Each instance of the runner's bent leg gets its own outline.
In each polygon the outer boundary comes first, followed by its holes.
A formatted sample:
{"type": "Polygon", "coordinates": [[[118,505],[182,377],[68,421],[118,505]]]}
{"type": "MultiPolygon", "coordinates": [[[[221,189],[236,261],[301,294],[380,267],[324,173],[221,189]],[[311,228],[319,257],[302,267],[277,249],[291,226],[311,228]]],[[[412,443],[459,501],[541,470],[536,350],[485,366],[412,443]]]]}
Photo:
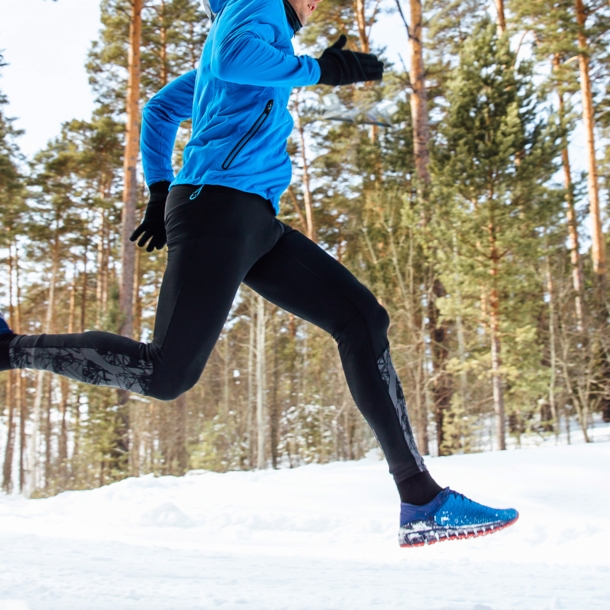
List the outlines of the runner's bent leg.
{"type": "Polygon", "coordinates": [[[168,268],[163,280],[154,332],[153,345],[155,349],[155,371],[151,385],[151,393],[170,399],[191,388],[197,381],[221,332],[240,284],[253,263],[271,249],[283,231],[283,226],[277,223],[271,203],[259,196],[220,186],[205,186],[198,197],[191,201],[190,196],[195,194],[194,187],[178,187],[171,188],[170,196],[175,189],[185,194],[167,203],[166,226],[168,237],[168,268]]]}
{"type": "Polygon", "coordinates": [[[84,382],[130,390],[164,400],[173,399],[194,385],[201,374],[225,321],[240,283],[254,262],[273,247],[284,227],[276,220],[270,203],[261,197],[223,187],[205,186],[193,201],[189,198],[197,192],[197,186],[175,186],[170,192],[167,205],[166,224],[168,239],[168,262],[161,289],[152,343],[142,343],[110,333],[97,331],[60,335],[19,335],[10,342],[10,359],[12,368],[33,368],[47,370],[84,382]]]}
{"type": "Polygon", "coordinates": [[[417,448],[409,421],[403,391],[390,357],[387,335],[389,317],[372,293],[342,265],[299,232],[288,229],[270,252],[261,258],[248,273],[244,282],[271,302],[327,331],[337,342],[348,385],[357,406],[373,430],[385,454],[391,472],[397,483],[426,472],[426,468],[417,448]]]}

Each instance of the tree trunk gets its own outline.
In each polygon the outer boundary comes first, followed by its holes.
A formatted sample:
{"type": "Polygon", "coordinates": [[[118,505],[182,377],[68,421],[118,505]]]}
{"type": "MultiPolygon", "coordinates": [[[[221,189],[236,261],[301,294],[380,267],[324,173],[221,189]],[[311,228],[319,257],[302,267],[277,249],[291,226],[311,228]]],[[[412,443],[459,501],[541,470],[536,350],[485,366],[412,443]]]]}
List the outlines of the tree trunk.
{"type": "Polygon", "coordinates": [[[546,280],[548,296],[549,320],[549,339],[550,361],[551,377],[549,387],[549,403],[553,420],[552,425],[555,436],[557,441],[559,433],[559,427],[558,414],[555,394],[556,374],[557,361],[556,352],[555,321],[555,305],[554,288],[549,257],[546,255],[546,280]]]}
{"type": "Polygon", "coordinates": [[[566,191],[568,230],[570,255],[572,267],[572,283],[574,291],[575,306],[575,310],[577,322],[577,329],[581,334],[584,330],[584,304],[583,293],[584,285],[582,263],[579,250],[579,239],[577,219],[572,190],[571,173],[568,149],[567,147],[562,150],[562,161],[564,173],[564,184],[566,191]]]}
{"type": "Polygon", "coordinates": [[[256,412],[257,432],[257,469],[264,469],[266,466],[266,435],[265,424],[266,420],[265,415],[265,306],[263,297],[259,295],[257,299],[256,347],[256,404],[257,408],[256,412]]]}
{"type": "Polygon", "coordinates": [[[3,474],[2,489],[6,494],[10,494],[13,488],[12,479],[12,468],[14,452],[15,436],[14,407],[13,387],[14,379],[13,371],[8,371],[7,377],[6,396],[6,402],[8,410],[7,425],[7,435],[3,468],[3,474]]]}
{"type": "Polygon", "coordinates": [[[70,288],[69,310],[68,321],[68,334],[74,333],[74,325],[76,305],[76,300],[77,284],[78,276],[76,264],[74,265],[72,282],[70,288]]]}
{"type": "Polygon", "coordinates": [[[494,0],[496,8],[497,14],[497,21],[496,19],[497,27],[498,37],[500,37],[505,33],[506,29],[506,20],[505,15],[504,0],[494,0]]]}
{"type": "Polygon", "coordinates": [[[187,471],[189,459],[187,448],[187,403],[186,394],[181,394],[174,402],[174,432],[173,436],[174,452],[175,474],[181,476],[187,471]]]}
{"type": "MultiPolygon", "coordinates": [[[[366,0],[354,0],[353,6],[356,23],[358,29],[359,43],[359,51],[363,53],[370,53],[371,49],[370,44],[370,27],[367,33],[366,6],[366,0]]],[[[379,127],[373,123],[370,127],[370,138],[372,144],[377,141],[379,127]]],[[[377,159],[376,164],[377,174],[381,176],[381,161],[377,159]]],[[[370,87],[374,87],[376,83],[368,82],[365,86],[370,87]]],[[[378,1],[375,10],[375,14],[379,5],[378,1]]],[[[374,20],[374,15],[371,19],[371,24],[374,20]]]]}
{"type": "Polygon", "coordinates": [[[410,79],[412,90],[410,102],[413,126],[413,137],[416,172],[419,184],[418,191],[430,183],[429,162],[429,120],[427,104],[427,93],[425,81],[425,73],[423,55],[423,39],[422,6],[421,0],[410,0],[410,19],[409,42],[410,68],[410,79]]]}
{"type": "Polygon", "coordinates": [[[299,205],[295,194],[292,185],[290,185],[287,190],[288,195],[293,205],[294,210],[299,220],[301,230],[305,235],[308,232],[306,219],[304,217],[299,205]]]}
{"type": "Polygon", "coordinates": [[[506,450],[505,413],[503,391],[503,383],[501,371],[500,307],[500,300],[498,288],[499,268],[500,257],[498,253],[495,220],[492,210],[490,222],[488,227],[490,251],[489,255],[491,264],[490,274],[492,279],[492,286],[489,296],[489,309],[491,349],[491,364],[493,399],[496,424],[496,437],[499,450],[506,450]]]}
{"type": "Polygon", "coordinates": [[[365,1],[363,0],[355,0],[354,4],[354,8],[360,43],[360,51],[364,53],[370,53],[370,45],[368,36],[366,30],[365,1]]]}
{"type": "Polygon", "coordinates": [[[278,467],[278,454],[279,434],[280,412],[278,400],[279,369],[278,360],[278,347],[279,331],[276,323],[277,317],[277,313],[274,309],[271,314],[272,318],[273,348],[273,384],[271,390],[269,417],[269,428],[271,457],[272,465],[274,469],[278,467]]]}
{"type": "MultiPolygon", "coordinates": [[[[223,377],[223,386],[222,391],[223,395],[221,421],[228,426],[229,411],[231,410],[231,394],[230,390],[231,378],[231,355],[228,335],[225,335],[224,339],[219,347],[224,348],[222,349],[223,377]]],[[[221,350],[219,348],[216,352],[220,355],[221,350]]]]}
{"type": "Polygon", "coordinates": [[[129,404],[129,421],[131,425],[129,444],[129,476],[138,477],[142,472],[142,466],[140,457],[141,443],[142,418],[140,412],[140,407],[146,408],[138,401],[131,401],[129,404]]]}
{"type": "Polygon", "coordinates": [[[596,278],[597,288],[602,294],[605,283],[606,263],[606,257],[604,239],[602,231],[602,227],[595,148],[593,95],[590,77],[588,47],[588,43],[585,31],[585,24],[587,16],[583,0],[575,0],[576,13],[578,28],[579,62],[583,120],[586,138],[588,170],[588,184],[589,206],[592,224],[592,249],[593,267],[596,278]]]}
{"type": "MultiPolygon", "coordinates": [[[[577,324],[578,333],[584,333],[584,306],[583,291],[584,287],[582,263],[579,250],[579,241],[578,226],[573,194],[573,189],[571,175],[571,168],[567,143],[566,141],[562,151],[562,164],[564,176],[564,188],[566,192],[567,215],[568,227],[568,236],[572,269],[572,283],[574,291],[575,309],[577,324]]],[[[564,117],[565,111],[565,107],[563,94],[558,91],[559,108],[560,116],[564,117]]],[[[555,54],[553,60],[553,67],[555,70],[559,67],[560,61],[559,55],[555,54]]]]}
{"type": "Polygon", "coordinates": [[[85,248],[83,255],[83,265],[82,280],[81,293],[80,316],[80,332],[84,332],[86,327],[87,299],[87,283],[88,279],[87,268],[87,251],[85,248]]]}
{"type": "Polygon", "coordinates": [[[303,174],[302,178],[303,194],[305,210],[306,226],[306,234],[308,238],[315,242],[316,240],[316,234],[313,211],[313,204],[310,186],[309,168],[308,164],[304,128],[300,117],[299,104],[299,99],[297,94],[294,107],[295,108],[296,124],[297,131],[299,135],[303,174]]]}
{"type": "Polygon", "coordinates": [[[63,485],[67,468],[68,448],[68,437],[67,414],[70,392],[70,385],[68,380],[62,377],[60,381],[60,391],[61,395],[60,412],[60,430],[58,444],[58,472],[60,481],[63,485]]]}
{"type": "Polygon", "coordinates": [[[131,338],[133,331],[133,294],[135,263],[135,244],[128,239],[135,228],[135,213],[138,194],[137,185],[137,166],[139,147],[140,111],[139,107],[140,95],[140,54],[143,0],[131,0],[131,7],[128,60],[128,77],[126,111],[126,128],[124,158],[124,181],[121,243],[121,277],[119,302],[121,318],[120,334],[131,338]]]}
{"type": "MultiPolygon", "coordinates": [[[[569,369],[568,347],[569,343],[564,339],[563,344],[562,365],[564,373],[564,378],[568,395],[571,397],[576,410],[579,424],[583,433],[585,442],[590,442],[588,431],[588,399],[590,392],[590,382],[591,380],[590,371],[579,371],[578,375],[576,389],[572,381],[569,369]]],[[[565,416],[566,422],[567,441],[570,445],[570,422],[569,413],[566,412],[565,416]]],[[[563,332],[565,336],[565,328],[563,332]]]]}
{"type": "Polygon", "coordinates": [[[27,402],[25,382],[23,374],[20,370],[17,373],[17,382],[16,389],[18,401],[19,415],[20,420],[19,425],[19,489],[20,493],[24,493],[26,489],[26,424],[28,416],[27,402]]]}
{"type": "MultiPolygon", "coordinates": [[[[38,458],[39,442],[39,436],[41,427],[42,405],[44,390],[44,381],[46,373],[43,369],[37,372],[37,380],[33,411],[32,432],[30,442],[28,495],[31,495],[37,488],[40,481],[40,466],[38,458]]],[[[59,267],[59,239],[56,234],[52,249],[52,265],[45,319],[42,327],[43,333],[47,333],[51,332],[54,308],[56,280],[59,267]]]]}
{"type": "MultiPolygon", "coordinates": [[[[413,128],[413,139],[418,197],[423,200],[431,180],[429,169],[429,144],[430,136],[424,61],[422,0],[410,0],[409,54],[410,58],[410,81],[412,89],[410,100],[413,128]]],[[[434,373],[433,397],[437,428],[438,451],[440,456],[442,450],[441,445],[443,437],[444,414],[450,407],[453,390],[451,377],[446,368],[449,335],[447,321],[441,321],[440,314],[435,301],[446,292],[441,281],[431,274],[428,294],[430,298],[428,310],[430,339],[432,346],[432,362],[434,373]]]]}
{"type": "MultiPolygon", "coordinates": [[[[297,349],[297,328],[296,319],[293,314],[289,314],[288,321],[288,333],[290,344],[290,349],[288,357],[285,363],[289,386],[286,407],[289,409],[298,404],[298,390],[299,382],[297,372],[297,360],[298,356],[297,349]]],[[[291,441],[289,441],[286,445],[288,455],[289,465],[292,469],[293,465],[291,441]]]]}
{"type": "MultiPolygon", "coordinates": [[[[57,470],[59,489],[63,490],[67,481],[68,438],[67,419],[67,415],[70,389],[70,385],[67,378],[61,377],[59,383],[61,397],[60,408],[60,430],[58,442],[58,449],[57,470]]],[[[70,293],[68,327],[68,333],[70,334],[74,332],[76,310],[76,302],[77,282],[78,278],[76,265],[75,264],[70,293]]]]}
{"type": "Polygon", "coordinates": [[[254,465],[255,446],[254,439],[254,412],[255,407],[254,394],[254,388],[255,384],[254,375],[255,337],[255,303],[256,295],[252,291],[250,301],[250,315],[249,336],[247,361],[248,375],[247,400],[247,423],[249,446],[249,467],[253,469],[254,465]]]}
{"type": "Polygon", "coordinates": [[[32,429],[30,437],[30,442],[28,464],[29,469],[28,486],[28,496],[31,496],[33,492],[37,489],[39,480],[39,470],[38,455],[39,435],[41,419],[42,396],[44,385],[44,379],[45,371],[39,370],[36,374],[36,385],[32,416],[32,429]]]}
{"type": "Polygon", "coordinates": [[[439,321],[440,313],[436,305],[436,299],[445,297],[445,291],[440,280],[434,280],[432,287],[433,295],[429,295],[429,305],[428,309],[430,330],[432,359],[433,367],[435,374],[433,382],[434,410],[436,423],[438,456],[448,454],[444,446],[445,436],[445,418],[451,407],[451,401],[453,390],[450,376],[446,371],[446,365],[448,358],[448,326],[446,321],[439,321]]]}
{"type": "MultiPolygon", "coordinates": [[[[20,493],[24,493],[26,486],[26,466],[25,462],[26,444],[26,425],[28,413],[26,391],[26,386],[24,374],[20,369],[15,372],[16,378],[16,404],[19,415],[19,488],[20,493]]],[[[13,329],[18,334],[23,332],[22,326],[20,280],[20,272],[18,250],[17,244],[15,244],[15,252],[14,263],[16,294],[16,299],[15,316],[13,329]]]]}
{"type": "Polygon", "coordinates": [[[159,15],[161,23],[160,32],[159,32],[161,44],[160,54],[161,70],[161,87],[164,87],[168,83],[169,79],[167,41],[167,29],[165,21],[165,13],[166,5],[164,0],[162,0],[160,6],[159,15]]]}
{"type": "Polygon", "coordinates": [[[133,337],[139,339],[141,335],[142,309],[142,305],[140,293],[142,275],[141,262],[141,250],[137,249],[135,253],[135,265],[134,274],[133,293],[132,297],[133,301],[133,337]]]}
{"type": "Polygon", "coordinates": [[[52,460],[52,423],[51,416],[52,410],[53,382],[53,378],[50,374],[45,376],[45,379],[43,395],[45,399],[45,409],[44,436],[45,440],[44,481],[44,486],[45,490],[51,489],[51,485],[55,476],[52,460]]]}
{"type": "Polygon", "coordinates": [[[498,303],[498,294],[494,289],[490,296],[490,303],[491,307],[490,314],[492,377],[493,400],[496,423],[496,437],[499,450],[506,450],[505,429],[505,416],[502,384],[500,352],[501,348],[499,334],[498,313],[497,309],[498,303]]]}
{"type": "MultiPolygon", "coordinates": [[[[458,345],[458,351],[460,366],[460,397],[463,410],[467,408],[468,398],[468,387],[466,367],[466,344],[464,330],[463,319],[461,313],[456,314],[456,326],[458,345]]],[[[453,232],[453,259],[456,266],[455,274],[456,290],[456,300],[459,313],[464,311],[461,290],[459,286],[461,280],[457,266],[458,257],[457,240],[457,235],[453,232]]]]}
{"type": "Polygon", "coordinates": [[[106,314],[105,308],[107,289],[107,267],[106,229],[106,212],[102,209],[100,212],[100,221],[99,240],[97,246],[97,259],[96,282],[96,317],[95,324],[96,328],[101,328],[103,320],[106,314]]]}
{"type": "MultiPolygon", "coordinates": [[[[12,491],[12,470],[14,451],[15,437],[15,433],[14,412],[15,414],[13,391],[14,375],[12,371],[8,371],[7,377],[6,398],[6,403],[8,411],[7,424],[7,434],[3,467],[3,473],[2,490],[9,495],[12,491]]],[[[8,262],[9,302],[9,318],[12,324],[14,323],[13,312],[13,243],[9,243],[8,262]]]]}
{"type": "MultiPolygon", "coordinates": [[[[140,110],[139,106],[141,69],[140,61],[143,0],[131,0],[128,61],[128,75],[126,109],[126,126],[124,156],[124,181],[121,237],[121,274],[119,292],[120,334],[127,337],[133,337],[133,310],[134,301],[133,297],[135,274],[135,244],[129,240],[135,226],[135,217],[138,194],[137,175],[137,166],[139,150],[140,110]]],[[[130,395],[126,390],[117,390],[117,403],[122,407],[121,418],[121,450],[126,450],[128,457],[132,457],[129,451],[129,409],[125,407],[130,395]]]]}

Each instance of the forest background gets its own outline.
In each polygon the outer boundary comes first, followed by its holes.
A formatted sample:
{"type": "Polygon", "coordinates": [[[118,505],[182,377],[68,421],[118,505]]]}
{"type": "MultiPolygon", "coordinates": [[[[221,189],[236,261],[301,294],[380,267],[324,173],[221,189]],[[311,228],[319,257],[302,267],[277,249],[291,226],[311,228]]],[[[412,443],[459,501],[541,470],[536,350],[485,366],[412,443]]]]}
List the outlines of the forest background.
{"type": "MultiPolygon", "coordinates": [[[[610,421],[610,336],[605,224],[610,170],[608,86],[610,82],[610,4],[604,0],[436,0],[325,0],[297,39],[298,51],[316,56],[341,33],[349,34],[351,49],[384,55],[383,42],[370,37],[377,18],[388,11],[404,28],[404,54],[386,68],[383,82],[333,89],[321,86],[293,90],[290,106],[296,125],[288,146],[294,161],[294,180],[282,199],[281,219],[303,232],[352,270],[373,291],[391,315],[390,341],[421,452],[444,455],[519,446],[525,436],[570,436],[570,423],[578,424],[586,441],[594,416],[610,421]],[[568,144],[576,129],[584,142],[583,172],[572,170],[568,144]]],[[[2,488],[35,497],[96,486],[145,473],[182,475],[189,469],[231,470],[290,466],[360,457],[377,444],[350,397],[332,338],[243,288],[200,382],[184,396],[166,403],[110,389],[87,386],[40,371],[0,372],[3,440],[2,488]]],[[[149,340],[167,252],[138,251],[127,239],[142,215],[148,197],[139,162],[138,135],[142,107],[155,92],[182,73],[195,68],[210,25],[197,0],[101,0],[101,33],[92,43],[86,65],[96,102],[91,119],[67,121],[44,149],[27,158],[19,151],[19,132],[5,110],[8,100],[0,94],[0,244],[3,306],[16,332],[79,332],[97,328],[149,340]]],[[[185,122],[177,140],[175,166],[190,133],[185,122]]]]}

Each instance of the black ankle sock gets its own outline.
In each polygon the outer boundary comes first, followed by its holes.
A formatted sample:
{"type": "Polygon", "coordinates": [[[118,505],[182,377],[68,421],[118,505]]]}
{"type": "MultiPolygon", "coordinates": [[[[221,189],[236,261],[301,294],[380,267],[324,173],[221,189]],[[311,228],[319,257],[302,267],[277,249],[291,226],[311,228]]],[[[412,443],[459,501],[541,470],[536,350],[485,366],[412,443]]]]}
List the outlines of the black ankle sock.
{"type": "Polygon", "coordinates": [[[423,471],[404,480],[396,484],[399,492],[401,502],[419,506],[426,504],[435,498],[443,489],[434,481],[428,471],[423,471]]]}
{"type": "Polygon", "coordinates": [[[14,332],[9,332],[0,334],[0,371],[12,369],[10,362],[9,352],[10,344],[11,340],[17,336],[14,332]]]}

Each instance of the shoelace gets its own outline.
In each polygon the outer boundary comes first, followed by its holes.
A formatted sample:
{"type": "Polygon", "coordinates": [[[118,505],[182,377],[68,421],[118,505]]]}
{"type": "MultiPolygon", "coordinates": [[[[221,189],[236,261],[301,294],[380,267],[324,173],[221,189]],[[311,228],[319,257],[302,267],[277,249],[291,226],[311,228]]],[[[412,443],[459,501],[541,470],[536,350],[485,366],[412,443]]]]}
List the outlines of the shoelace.
{"type": "Polygon", "coordinates": [[[457,498],[461,499],[464,502],[473,502],[464,496],[464,495],[460,493],[450,489],[450,493],[457,498]]]}

